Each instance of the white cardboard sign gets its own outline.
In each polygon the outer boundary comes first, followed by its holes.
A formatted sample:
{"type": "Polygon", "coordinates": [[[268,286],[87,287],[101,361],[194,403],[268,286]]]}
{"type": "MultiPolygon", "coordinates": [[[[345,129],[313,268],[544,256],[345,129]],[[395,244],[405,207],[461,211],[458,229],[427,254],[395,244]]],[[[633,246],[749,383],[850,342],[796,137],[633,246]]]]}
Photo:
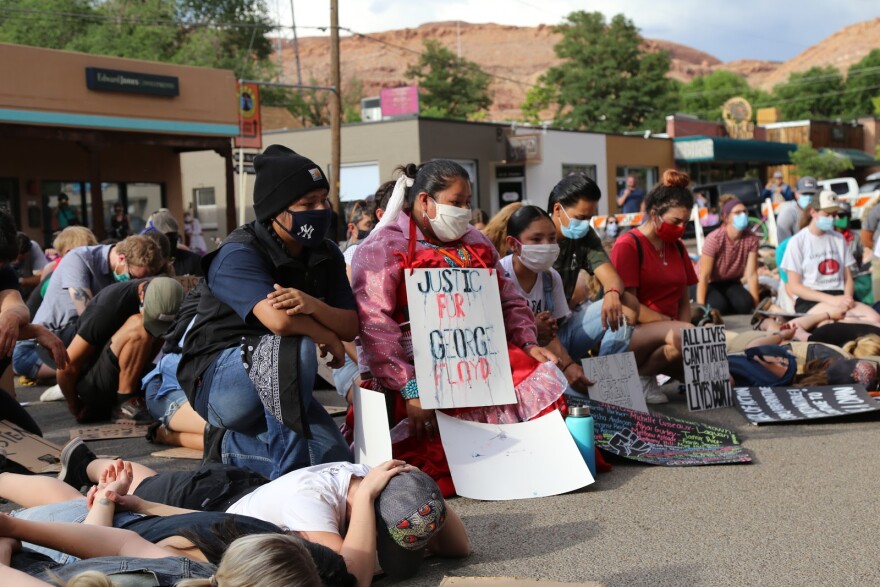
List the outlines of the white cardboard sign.
{"type": "Polygon", "coordinates": [[[690,411],[697,411],[734,406],[734,395],[730,381],[726,342],[725,327],[721,325],[682,329],[682,347],[686,392],[690,411]]]}
{"type": "Polygon", "coordinates": [[[585,375],[592,383],[589,389],[590,399],[646,413],[648,412],[633,352],[617,354],[596,357],[581,360],[585,375]]]}
{"type": "Polygon", "coordinates": [[[442,441],[457,493],[464,497],[482,500],[503,500],[533,498],[560,494],[578,489],[594,482],[587,466],[558,411],[554,411],[533,421],[510,424],[486,424],[460,420],[440,412],[436,413],[442,441]]]}
{"type": "Polygon", "coordinates": [[[382,393],[354,386],[353,393],[354,417],[354,448],[355,462],[373,467],[387,461],[392,458],[392,447],[385,398],[382,393]]]}
{"type": "Polygon", "coordinates": [[[516,397],[512,377],[496,272],[485,269],[463,268],[431,268],[406,271],[405,275],[415,368],[421,406],[426,409],[472,407],[516,403],[516,397]]]}

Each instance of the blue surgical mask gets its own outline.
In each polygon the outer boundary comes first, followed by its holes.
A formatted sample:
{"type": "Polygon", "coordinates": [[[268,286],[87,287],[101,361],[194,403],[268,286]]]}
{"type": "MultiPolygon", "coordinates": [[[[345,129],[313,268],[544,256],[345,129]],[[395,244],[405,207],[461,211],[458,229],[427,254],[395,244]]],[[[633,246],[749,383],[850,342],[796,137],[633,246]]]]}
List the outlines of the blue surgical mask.
{"type": "Polygon", "coordinates": [[[823,232],[827,232],[833,230],[833,217],[829,216],[818,216],[816,219],[816,227],[823,232]]]}
{"type": "Polygon", "coordinates": [[[734,215],[732,224],[736,230],[741,231],[745,230],[748,226],[749,223],[747,213],[743,212],[738,214],[734,215]]]}
{"type": "Polygon", "coordinates": [[[561,225],[561,231],[564,236],[569,239],[576,240],[583,238],[590,231],[590,221],[571,218],[565,211],[565,209],[560,206],[560,208],[565,215],[569,222],[568,226],[561,225]]]}
{"type": "Polygon", "coordinates": [[[812,200],[812,195],[798,195],[798,204],[801,209],[806,209],[810,204],[812,200]]]}

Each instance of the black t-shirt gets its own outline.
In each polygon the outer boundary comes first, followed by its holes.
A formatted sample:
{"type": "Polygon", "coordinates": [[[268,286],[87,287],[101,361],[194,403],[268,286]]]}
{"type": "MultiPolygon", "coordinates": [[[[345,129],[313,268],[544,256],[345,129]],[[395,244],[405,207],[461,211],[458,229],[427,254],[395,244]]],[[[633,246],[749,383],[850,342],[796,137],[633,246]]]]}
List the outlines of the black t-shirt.
{"type": "MultiPolygon", "coordinates": [[[[280,534],[284,532],[281,528],[273,524],[252,517],[220,512],[194,512],[185,514],[166,516],[150,516],[127,522],[122,528],[135,532],[147,541],[154,543],[173,536],[180,536],[183,530],[193,531],[209,543],[216,544],[221,540],[223,531],[230,531],[237,537],[255,534],[280,534]]],[[[219,558],[208,561],[214,564],[219,564],[219,558]]],[[[208,558],[212,558],[209,552],[203,552],[208,558]]]]}
{"type": "Polygon", "coordinates": [[[8,264],[4,264],[0,270],[0,291],[3,291],[12,289],[19,290],[19,278],[14,268],[13,268],[8,264]]]}
{"type": "Polygon", "coordinates": [[[103,347],[131,316],[140,311],[140,302],[138,292],[138,285],[148,279],[138,279],[111,285],[101,290],[88,304],[78,322],[77,334],[90,344],[99,347],[103,347]]]}
{"type": "Polygon", "coordinates": [[[820,342],[837,346],[842,347],[847,343],[855,340],[863,336],[872,335],[880,335],[880,328],[872,324],[842,323],[838,322],[824,325],[814,329],[809,338],[809,342],[820,342]]]}

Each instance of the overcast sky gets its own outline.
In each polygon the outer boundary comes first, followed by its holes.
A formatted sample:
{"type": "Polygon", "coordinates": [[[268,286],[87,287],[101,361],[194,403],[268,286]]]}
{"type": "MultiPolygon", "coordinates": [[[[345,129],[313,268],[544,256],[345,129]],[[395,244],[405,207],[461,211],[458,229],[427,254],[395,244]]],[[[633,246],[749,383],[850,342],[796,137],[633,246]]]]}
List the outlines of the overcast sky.
{"type": "MultiPolygon", "coordinates": [[[[493,23],[523,26],[558,23],[569,13],[576,10],[602,11],[607,17],[622,12],[640,28],[644,36],[676,42],[704,51],[724,61],[739,59],[787,60],[845,26],[880,16],[880,0],[594,0],[589,2],[562,0],[339,0],[340,25],[362,33],[367,33],[413,27],[426,22],[460,20],[473,23],[493,23]]],[[[297,27],[321,27],[329,24],[329,0],[293,0],[297,27]]],[[[290,0],[266,0],[271,12],[277,14],[281,24],[290,26],[290,0]]],[[[306,28],[299,28],[299,35],[306,36],[326,33],[306,28]]]]}

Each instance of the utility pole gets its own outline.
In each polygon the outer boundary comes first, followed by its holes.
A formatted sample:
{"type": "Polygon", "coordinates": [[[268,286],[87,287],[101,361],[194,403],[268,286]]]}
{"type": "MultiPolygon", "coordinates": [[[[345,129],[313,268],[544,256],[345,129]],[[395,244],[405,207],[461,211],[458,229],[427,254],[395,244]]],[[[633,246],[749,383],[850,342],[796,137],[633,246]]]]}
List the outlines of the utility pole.
{"type": "Polygon", "coordinates": [[[302,78],[300,56],[298,42],[298,35],[295,22],[294,9],[294,1],[290,0],[290,5],[292,22],[292,26],[294,46],[295,58],[297,73],[297,84],[302,86],[302,78]]]}
{"type": "MultiPolygon", "coordinates": [[[[329,194],[331,203],[338,214],[342,213],[339,197],[341,153],[341,89],[340,54],[338,16],[338,0],[330,0],[330,8],[331,46],[330,50],[331,62],[331,83],[338,91],[333,92],[330,98],[331,140],[331,178],[329,194]]],[[[340,216],[338,227],[337,241],[341,239],[341,232],[344,225],[340,216]]]]}

